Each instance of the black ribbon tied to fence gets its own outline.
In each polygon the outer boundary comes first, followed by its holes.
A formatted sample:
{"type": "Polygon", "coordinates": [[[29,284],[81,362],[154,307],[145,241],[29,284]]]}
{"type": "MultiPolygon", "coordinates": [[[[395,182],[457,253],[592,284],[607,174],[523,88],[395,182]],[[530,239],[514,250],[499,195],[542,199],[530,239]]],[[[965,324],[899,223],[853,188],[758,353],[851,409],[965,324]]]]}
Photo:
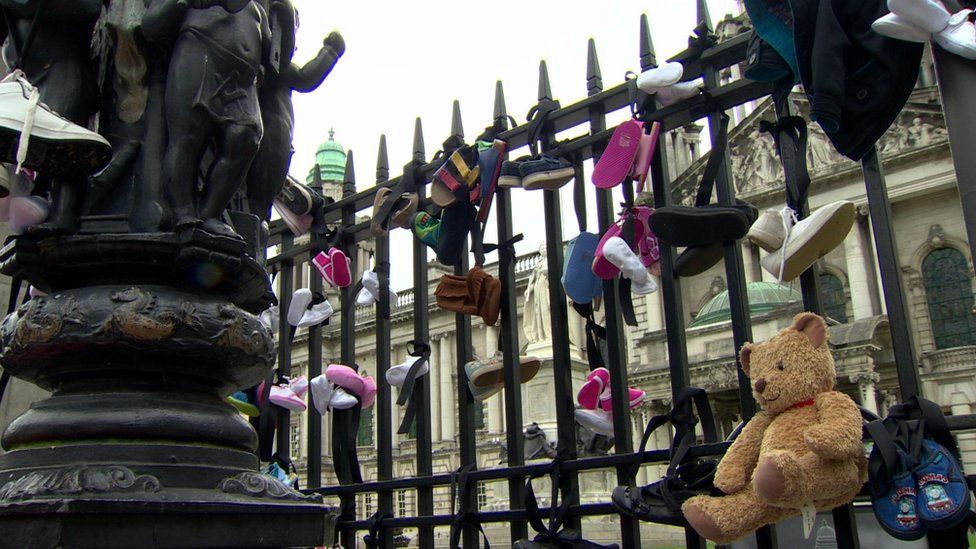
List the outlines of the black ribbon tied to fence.
{"type": "Polygon", "coordinates": [[[417,340],[411,340],[409,343],[408,355],[416,358],[409,368],[402,386],[396,403],[401,406],[408,404],[398,430],[398,434],[407,434],[414,420],[416,413],[416,407],[417,399],[413,398],[415,385],[417,377],[424,364],[429,361],[431,353],[431,348],[428,343],[417,340]]]}

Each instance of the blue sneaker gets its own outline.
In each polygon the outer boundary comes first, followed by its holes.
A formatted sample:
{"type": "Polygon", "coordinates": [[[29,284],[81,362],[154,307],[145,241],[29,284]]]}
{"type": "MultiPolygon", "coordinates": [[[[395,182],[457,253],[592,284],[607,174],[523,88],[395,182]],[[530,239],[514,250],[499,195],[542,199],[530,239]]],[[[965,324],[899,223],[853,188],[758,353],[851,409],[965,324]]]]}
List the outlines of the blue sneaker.
{"type": "Polygon", "coordinates": [[[872,507],[879,524],[887,533],[896,538],[907,541],[920,539],[924,537],[927,531],[927,526],[920,521],[917,510],[917,493],[914,479],[910,471],[904,468],[892,478],[890,488],[880,496],[872,499],[872,507]]]}
{"type": "Polygon", "coordinates": [[[522,187],[528,190],[542,189],[547,190],[557,190],[574,178],[575,170],[571,163],[563,159],[546,155],[541,156],[522,162],[519,166],[522,187]]]}
{"type": "Polygon", "coordinates": [[[479,152],[478,162],[480,171],[480,201],[477,218],[477,222],[485,222],[489,213],[500,174],[505,152],[507,147],[507,142],[496,138],[489,148],[479,152]]]}
{"type": "Polygon", "coordinates": [[[922,443],[920,462],[913,470],[918,492],[918,518],[930,527],[938,529],[951,528],[967,517],[970,507],[970,493],[960,466],[946,448],[926,438],[922,443]]]}

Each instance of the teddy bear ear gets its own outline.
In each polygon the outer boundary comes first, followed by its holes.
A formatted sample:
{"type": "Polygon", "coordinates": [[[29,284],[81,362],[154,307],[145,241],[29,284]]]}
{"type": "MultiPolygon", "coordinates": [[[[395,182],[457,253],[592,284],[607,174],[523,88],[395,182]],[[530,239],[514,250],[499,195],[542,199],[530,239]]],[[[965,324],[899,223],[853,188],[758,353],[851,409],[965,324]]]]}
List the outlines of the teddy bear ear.
{"type": "Polygon", "coordinates": [[[752,349],[751,343],[746,342],[742,347],[739,352],[739,360],[742,368],[747,377],[749,376],[750,366],[750,361],[752,349]]]}
{"type": "Polygon", "coordinates": [[[823,318],[813,313],[808,312],[804,312],[799,314],[794,318],[792,327],[807,336],[811,344],[815,348],[819,348],[827,339],[827,327],[823,318]]]}

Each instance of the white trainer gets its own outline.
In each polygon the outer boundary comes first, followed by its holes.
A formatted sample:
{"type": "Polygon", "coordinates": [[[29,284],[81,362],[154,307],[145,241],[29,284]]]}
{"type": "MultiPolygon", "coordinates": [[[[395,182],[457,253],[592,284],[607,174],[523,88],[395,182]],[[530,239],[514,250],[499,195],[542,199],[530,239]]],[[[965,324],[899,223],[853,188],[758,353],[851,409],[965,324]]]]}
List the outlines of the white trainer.
{"type": "Polygon", "coordinates": [[[665,62],[659,66],[643,72],[636,78],[636,84],[638,88],[648,94],[653,94],[657,93],[659,89],[670,86],[679,82],[683,74],[683,65],[678,62],[665,62]]]}
{"type": "Polygon", "coordinates": [[[937,0],[887,0],[887,5],[890,11],[913,22],[929,34],[937,33],[946,27],[950,18],[950,14],[943,4],[937,0]]]}
{"type": "Polygon", "coordinates": [[[747,234],[747,238],[752,242],[764,250],[771,253],[776,251],[782,247],[785,237],[793,223],[785,224],[787,218],[784,214],[794,220],[793,211],[787,207],[783,210],[779,212],[768,210],[764,211],[752,226],[747,234]]]}
{"type": "Polygon", "coordinates": [[[894,13],[889,13],[879,18],[872,23],[872,29],[879,34],[892,38],[904,41],[923,43],[929,41],[931,34],[910,20],[894,13]]]}
{"type": "Polygon", "coordinates": [[[656,97],[661,106],[669,106],[680,101],[694,97],[700,93],[700,89],[703,85],[703,80],[700,78],[685,82],[680,82],[657,91],[656,97]]]}
{"type": "Polygon", "coordinates": [[[796,223],[786,235],[781,249],[762,258],[761,263],[763,268],[781,281],[790,281],[796,278],[816,261],[834,249],[843,242],[853,225],[855,217],[855,205],[848,201],[838,201],[819,208],[806,218],[796,223]]]}
{"type": "Polygon", "coordinates": [[[976,60],[976,27],[969,17],[973,10],[965,9],[951,16],[945,29],[932,35],[934,39],[943,49],[967,59],[976,60]]]}
{"type": "Polygon", "coordinates": [[[54,175],[72,173],[93,174],[106,166],[111,158],[111,145],[104,137],[62,117],[39,101],[40,93],[26,78],[21,70],[16,70],[0,81],[0,161],[17,164],[17,174],[21,168],[27,168],[54,175]]]}

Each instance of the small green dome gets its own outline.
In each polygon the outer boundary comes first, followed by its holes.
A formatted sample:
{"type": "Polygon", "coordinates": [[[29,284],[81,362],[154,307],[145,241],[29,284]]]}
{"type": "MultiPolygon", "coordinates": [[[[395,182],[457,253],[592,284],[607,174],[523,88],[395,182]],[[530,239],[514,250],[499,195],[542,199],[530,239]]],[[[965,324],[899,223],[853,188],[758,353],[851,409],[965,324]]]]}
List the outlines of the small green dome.
{"type": "MultiPolygon", "coordinates": [[[[802,295],[798,290],[781,284],[770,282],[751,282],[747,286],[750,316],[761,315],[782,307],[802,301],[802,295]]],[[[726,290],[716,295],[703,306],[694,320],[688,326],[695,327],[718,323],[729,320],[731,316],[728,291],[726,290]]]]}
{"type": "MultiPolygon", "coordinates": [[[[328,140],[322,143],[317,149],[315,162],[320,171],[322,182],[341,182],[344,178],[346,159],[346,154],[344,149],[340,143],[334,140],[334,130],[330,129],[328,140]]],[[[310,171],[306,181],[310,186],[314,181],[314,176],[315,166],[310,171]]]]}

